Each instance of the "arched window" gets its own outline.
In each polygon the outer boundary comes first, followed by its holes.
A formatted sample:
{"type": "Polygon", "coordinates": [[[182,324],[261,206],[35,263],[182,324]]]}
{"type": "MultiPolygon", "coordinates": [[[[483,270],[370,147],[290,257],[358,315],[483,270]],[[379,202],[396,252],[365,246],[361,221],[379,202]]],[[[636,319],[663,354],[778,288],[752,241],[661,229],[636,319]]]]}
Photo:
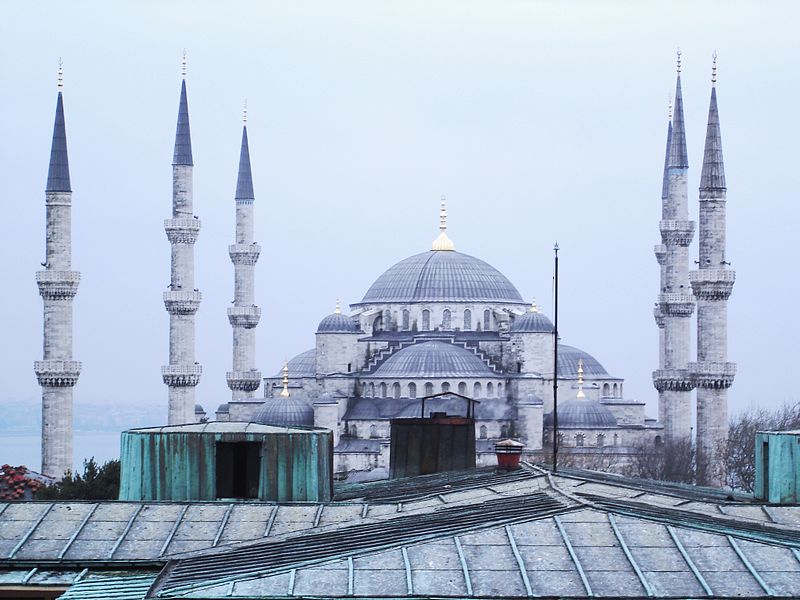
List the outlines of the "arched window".
{"type": "Polygon", "coordinates": [[[498,383],[497,386],[497,395],[499,398],[502,397],[502,383],[498,383]]]}
{"type": "Polygon", "coordinates": [[[349,432],[352,437],[358,437],[357,425],[353,424],[349,426],[349,432]]]}
{"type": "Polygon", "coordinates": [[[370,397],[374,397],[375,393],[375,388],[374,383],[370,383],[368,387],[367,396],[370,397]]]}
{"type": "Polygon", "coordinates": [[[405,309],[402,312],[402,329],[406,331],[409,330],[410,326],[410,314],[409,310],[405,309]]]}
{"type": "Polygon", "coordinates": [[[387,396],[387,387],[386,383],[381,383],[379,387],[379,391],[381,399],[382,398],[386,398],[387,396]]]}
{"type": "Polygon", "coordinates": [[[408,384],[408,397],[412,399],[416,399],[416,384],[412,382],[408,384]]]}
{"type": "Polygon", "coordinates": [[[596,445],[599,447],[603,447],[605,444],[605,438],[604,434],[598,434],[597,436],[597,440],[596,445]]]}
{"type": "Polygon", "coordinates": [[[395,382],[392,386],[392,395],[394,399],[400,399],[401,395],[401,387],[399,383],[395,382]]]}
{"type": "Polygon", "coordinates": [[[487,428],[485,425],[481,425],[479,431],[479,435],[480,439],[486,439],[487,437],[487,428]]]}
{"type": "Polygon", "coordinates": [[[433,383],[429,382],[425,382],[425,396],[429,396],[433,394],[434,392],[433,393],[434,388],[433,383]]]}
{"type": "Polygon", "coordinates": [[[618,387],[616,383],[613,386],[613,397],[618,397],[618,387]]]}
{"type": "Polygon", "coordinates": [[[441,385],[441,392],[445,393],[450,391],[450,383],[448,382],[443,382],[441,385]]]}
{"type": "Polygon", "coordinates": [[[473,398],[478,398],[482,397],[482,387],[480,382],[476,382],[473,387],[473,398]]]}
{"type": "Polygon", "coordinates": [[[656,436],[654,441],[656,446],[660,446],[662,444],[662,440],[661,436],[656,436]]]}
{"type": "Polygon", "coordinates": [[[374,438],[378,437],[377,425],[373,424],[370,427],[369,431],[370,435],[370,438],[374,438]]]}
{"type": "Polygon", "coordinates": [[[486,397],[489,398],[493,397],[494,391],[494,387],[492,382],[488,382],[486,388],[486,397]]]}
{"type": "Polygon", "coordinates": [[[467,331],[472,329],[472,317],[470,309],[465,309],[463,319],[463,330],[467,331]]]}
{"type": "Polygon", "coordinates": [[[484,309],[483,322],[483,327],[484,331],[489,331],[491,328],[491,314],[490,310],[486,309],[485,311],[484,309]]]}
{"type": "Polygon", "coordinates": [[[605,383],[602,388],[602,396],[605,397],[609,397],[610,389],[609,383],[605,383]]]}
{"type": "Polygon", "coordinates": [[[462,395],[466,395],[467,393],[467,386],[466,382],[459,382],[458,387],[458,393],[462,395]]]}
{"type": "Polygon", "coordinates": [[[614,446],[615,446],[619,445],[620,439],[618,435],[618,434],[615,433],[613,437],[613,442],[614,446]]]}
{"type": "Polygon", "coordinates": [[[430,310],[426,309],[422,311],[422,331],[430,331],[430,310]]]}
{"type": "Polygon", "coordinates": [[[500,437],[504,439],[508,437],[508,426],[504,423],[501,427],[500,432],[500,437]]]}
{"type": "Polygon", "coordinates": [[[582,447],[584,446],[584,442],[585,436],[582,434],[577,434],[575,437],[575,442],[577,447],[582,447]]]}
{"type": "Polygon", "coordinates": [[[451,311],[448,309],[443,310],[442,325],[443,330],[451,330],[451,311]]]}
{"type": "Polygon", "coordinates": [[[382,331],[383,329],[383,315],[379,315],[374,319],[373,324],[373,331],[378,332],[382,331]]]}
{"type": "Polygon", "coordinates": [[[619,385],[619,396],[620,398],[624,397],[623,389],[623,385],[621,382],[619,385]]]}

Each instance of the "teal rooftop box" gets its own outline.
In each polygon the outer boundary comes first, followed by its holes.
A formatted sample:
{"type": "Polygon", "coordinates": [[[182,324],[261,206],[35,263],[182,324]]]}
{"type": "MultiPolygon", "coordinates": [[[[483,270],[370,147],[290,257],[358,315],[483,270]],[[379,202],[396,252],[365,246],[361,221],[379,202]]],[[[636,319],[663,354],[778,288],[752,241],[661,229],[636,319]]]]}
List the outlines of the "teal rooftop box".
{"type": "Polygon", "coordinates": [[[129,430],[121,434],[121,473],[120,500],[137,501],[195,501],[241,499],[284,502],[326,502],[332,498],[333,448],[332,432],[328,429],[305,427],[282,427],[240,422],[212,422],[129,430]]]}
{"type": "Polygon", "coordinates": [[[800,430],[777,432],[760,432],[756,433],[755,458],[756,473],[754,494],[757,499],[776,504],[795,504],[800,503],[800,430]]]}

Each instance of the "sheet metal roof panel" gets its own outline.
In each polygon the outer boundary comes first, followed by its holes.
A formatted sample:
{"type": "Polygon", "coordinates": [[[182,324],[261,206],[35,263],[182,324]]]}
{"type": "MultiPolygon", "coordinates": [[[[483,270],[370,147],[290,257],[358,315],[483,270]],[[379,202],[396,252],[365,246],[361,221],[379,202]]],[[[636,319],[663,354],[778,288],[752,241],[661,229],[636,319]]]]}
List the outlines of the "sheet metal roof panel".
{"type": "Polygon", "coordinates": [[[684,569],[679,571],[642,571],[645,577],[657,597],[674,597],[697,598],[706,596],[705,591],[684,563],[684,569]]]}
{"type": "Polygon", "coordinates": [[[108,600],[112,598],[116,600],[141,600],[146,594],[156,577],[156,573],[104,573],[102,574],[91,574],[70,587],[64,595],[60,596],[60,600],[108,600]]]}

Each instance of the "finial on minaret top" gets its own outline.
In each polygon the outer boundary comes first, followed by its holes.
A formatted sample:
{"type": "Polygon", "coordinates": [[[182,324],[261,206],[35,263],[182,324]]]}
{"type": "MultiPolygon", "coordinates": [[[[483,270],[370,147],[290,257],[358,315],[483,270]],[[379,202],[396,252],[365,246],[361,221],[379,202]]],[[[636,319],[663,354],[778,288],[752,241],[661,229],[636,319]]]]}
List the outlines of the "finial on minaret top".
{"type": "Polygon", "coordinates": [[[334,314],[336,314],[338,315],[342,313],[339,299],[337,297],[334,314]]]}
{"type": "Polygon", "coordinates": [[[677,50],[677,72],[679,76],[682,70],[682,65],[681,61],[682,53],[680,49],[679,47],[677,50]]]}
{"type": "Polygon", "coordinates": [[[282,382],[283,388],[279,396],[284,398],[289,397],[289,392],[288,388],[289,382],[289,376],[288,361],[286,361],[283,368],[283,375],[282,382]]]}
{"type": "Polygon", "coordinates": [[[247,121],[247,99],[245,98],[243,106],[243,111],[242,115],[243,123],[246,127],[247,121]]]}
{"type": "Polygon", "coordinates": [[[673,109],[672,98],[671,93],[668,97],[668,119],[671,120],[672,118],[673,109]]]}
{"type": "Polygon", "coordinates": [[[578,375],[578,391],[576,397],[578,399],[585,399],[585,395],[583,387],[584,385],[584,378],[583,359],[579,359],[577,375],[578,375]]]}
{"type": "Polygon", "coordinates": [[[59,57],[58,65],[57,84],[58,91],[61,92],[63,89],[63,60],[59,57]]]}
{"type": "Polygon", "coordinates": [[[182,78],[186,79],[187,71],[187,54],[185,48],[183,51],[181,63],[181,70],[182,78]]]}
{"type": "Polygon", "coordinates": [[[715,50],[712,54],[712,86],[715,87],[717,79],[717,53],[715,50]]]}
{"type": "Polygon", "coordinates": [[[533,299],[529,310],[532,313],[538,313],[540,312],[539,308],[535,299],[533,299]]]}
{"type": "Polygon", "coordinates": [[[446,234],[447,224],[446,197],[443,194],[441,197],[440,216],[440,234],[434,241],[432,245],[432,250],[437,251],[456,251],[453,243],[446,234]]]}

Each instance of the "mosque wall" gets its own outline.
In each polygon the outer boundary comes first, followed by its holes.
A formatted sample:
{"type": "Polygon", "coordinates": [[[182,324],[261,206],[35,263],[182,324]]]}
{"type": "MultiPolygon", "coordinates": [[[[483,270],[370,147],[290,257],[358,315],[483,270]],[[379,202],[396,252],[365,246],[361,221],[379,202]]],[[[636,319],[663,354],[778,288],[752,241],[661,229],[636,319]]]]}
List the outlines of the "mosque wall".
{"type": "Polygon", "coordinates": [[[317,333],[316,338],[316,375],[325,375],[333,373],[350,373],[358,371],[363,365],[363,361],[358,362],[358,333],[317,333]]]}

